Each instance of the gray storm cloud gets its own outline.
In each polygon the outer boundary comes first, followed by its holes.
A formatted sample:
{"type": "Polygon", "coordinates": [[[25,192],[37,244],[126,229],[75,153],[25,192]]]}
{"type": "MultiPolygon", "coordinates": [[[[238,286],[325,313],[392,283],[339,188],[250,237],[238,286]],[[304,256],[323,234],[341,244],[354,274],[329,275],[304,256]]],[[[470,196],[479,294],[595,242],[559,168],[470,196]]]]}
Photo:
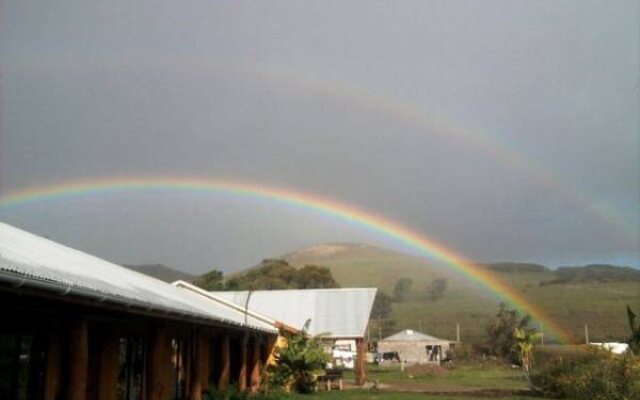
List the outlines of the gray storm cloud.
{"type": "MultiPolygon", "coordinates": [[[[558,265],[586,262],[608,262],[639,266],[640,172],[637,2],[555,1],[523,2],[424,1],[399,3],[343,2],[262,2],[256,3],[156,2],[6,2],[4,6],[0,52],[1,83],[0,192],[70,180],[114,176],[195,176],[243,180],[321,195],[359,207],[420,231],[475,260],[528,260],[558,265]]],[[[162,262],[195,272],[214,266],[228,270],[249,265],[262,258],[323,241],[364,241],[398,247],[388,238],[324,215],[256,199],[171,192],[95,195],[0,209],[1,219],[113,260],[127,262],[162,262]]]]}

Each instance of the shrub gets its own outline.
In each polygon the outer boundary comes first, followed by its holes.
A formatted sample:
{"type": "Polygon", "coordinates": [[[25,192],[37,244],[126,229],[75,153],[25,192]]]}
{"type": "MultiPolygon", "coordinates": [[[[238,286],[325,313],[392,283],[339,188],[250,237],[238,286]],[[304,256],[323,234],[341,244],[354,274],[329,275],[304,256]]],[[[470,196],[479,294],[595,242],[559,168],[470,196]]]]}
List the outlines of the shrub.
{"type": "Polygon", "coordinates": [[[248,393],[244,392],[238,391],[237,386],[231,385],[228,389],[224,390],[220,390],[214,387],[210,388],[207,394],[203,396],[203,400],[246,400],[248,397],[248,393]]]}
{"type": "Polygon", "coordinates": [[[315,390],[316,375],[313,373],[323,369],[331,357],[324,350],[318,338],[312,337],[306,333],[310,321],[309,319],[300,333],[290,333],[282,329],[280,334],[285,338],[287,345],[276,348],[274,356],[276,363],[267,368],[267,387],[276,389],[281,388],[292,388],[296,391],[302,393],[309,393],[315,390]]]}
{"type": "Polygon", "coordinates": [[[542,370],[552,367],[560,358],[564,361],[573,361],[577,362],[584,361],[590,357],[590,351],[593,347],[586,345],[547,345],[536,347],[534,352],[535,354],[533,366],[535,370],[542,370]]]}
{"type": "Polygon", "coordinates": [[[472,345],[465,343],[457,343],[455,347],[449,351],[452,353],[450,358],[457,362],[463,362],[476,361],[481,359],[480,353],[477,352],[472,345]]]}
{"type": "Polygon", "coordinates": [[[534,387],[546,397],[576,400],[588,399],[595,400],[617,400],[640,399],[640,358],[629,353],[623,356],[617,356],[606,350],[598,349],[591,349],[583,356],[565,358],[559,357],[531,378],[534,387]]]}
{"type": "Polygon", "coordinates": [[[530,335],[534,333],[534,329],[528,327],[531,319],[529,315],[521,317],[516,310],[508,308],[506,304],[500,303],[498,311],[495,317],[489,322],[485,328],[487,336],[486,347],[490,355],[507,360],[514,364],[520,364],[520,357],[519,342],[515,335],[516,328],[530,335]]]}
{"type": "Polygon", "coordinates": [[[203,396],[203,400],[277,400],[286,399],[289,395],[280,390],[276,390],[265,392],[251,393],[238,391],[237,387],[232,385],[227,390],[221,391],[214,387],[213,387],[203,396]]]}

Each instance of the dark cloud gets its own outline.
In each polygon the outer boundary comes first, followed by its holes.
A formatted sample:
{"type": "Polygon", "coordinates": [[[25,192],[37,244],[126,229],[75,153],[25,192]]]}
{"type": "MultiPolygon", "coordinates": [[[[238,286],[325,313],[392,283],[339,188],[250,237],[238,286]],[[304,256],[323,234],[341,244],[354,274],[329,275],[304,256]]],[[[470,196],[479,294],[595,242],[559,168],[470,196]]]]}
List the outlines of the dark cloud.
{"type": "MultiPolygon", "coordinates": [[[[88,4],[87,2],[6,2],[0,48],[2,74],[0,191],[5,194],[17,188],[95,176],[190,175],[236,179],[296,189],[353,204],[430,235],[474,260],[525,260],[558,264],[591,261],[607,261],[638,265],[640,182],[637,2],[567,2],[428,2],[376,4],[365,2],[251,4],[194,2],[88,4]]],[[[161,261],[194,271],[215,265],[227,269],[245,266],[263,257],[322,241],[367,241],[393,246],[400,244],[329,217],[264,201],[188,193],[138,194],[86,197],[1,210],[2,219],[112,259],[130,262],[161,261]]]]}

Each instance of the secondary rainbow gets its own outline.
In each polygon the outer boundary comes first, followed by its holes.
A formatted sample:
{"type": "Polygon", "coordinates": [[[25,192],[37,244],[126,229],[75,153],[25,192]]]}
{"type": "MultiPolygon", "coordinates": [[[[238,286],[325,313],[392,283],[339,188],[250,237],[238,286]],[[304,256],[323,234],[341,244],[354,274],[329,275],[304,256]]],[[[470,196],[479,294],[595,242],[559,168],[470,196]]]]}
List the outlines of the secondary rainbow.
{"type": "Polygon", "coordinates": [[[62,56],[53,60],[49,58],[41,59],[34,55],[24,55],[7,60],[6,68],[19,71],[45,71],[49,73],[58,69],[73,72],[106,68],[112,71],[151,68],[175,68],[179,70],[199,69],[261,81],[270,82],[294,88],[313,95],[323,95],[352,103],[371,107],[384,112],[396,119],[425,128],[429,134],[450,135],[458,138],[461,144],[482,151],[520,173],[532,182],[562,198],[588,214],[597,218],[614,228],[613,233],[626,243],[635,245],[638,239],[638,228],[609,204],[600,201],[582,190],[570,180],[564,178],[494,135],[469,126],[437,112],[431,107],[425,108],[424,104],[399,99],[377,90],[323,77],[307,75],[268,66],[261,66],[230,58],[215,58],[202,55],[150,57],[146,55],[138,54],[122,58],[62,56]]]}
{"type": "Polygon", "coordinates": [[[27,188],[0,196],[0,209],[40,202],[85,195],[95,195],[103,193],[135,191],[171,190],[205,193],[222,193],[276,201],[297,207],[313,210],[360,226],[365,229],[399,241],[428,257],[442,261],[448,266],[492,292],[500,301],[504,301],[523,313],[527,313],[540,323],[544,324],[546,333],[565,343],[571,342],[571,337],[562,326],[550,318],[538,307],[525,298],[516,290],[486,269],[478,267],[460,255],[424,234],[413,230],[381,217],[346,204],[318,196],[286,189],[271,187],[255,183],[187,177],[157,177],[141,178],[125,177],[123,178],[106,178],[81,181],[70,181],[52,185],[27,188]]]}

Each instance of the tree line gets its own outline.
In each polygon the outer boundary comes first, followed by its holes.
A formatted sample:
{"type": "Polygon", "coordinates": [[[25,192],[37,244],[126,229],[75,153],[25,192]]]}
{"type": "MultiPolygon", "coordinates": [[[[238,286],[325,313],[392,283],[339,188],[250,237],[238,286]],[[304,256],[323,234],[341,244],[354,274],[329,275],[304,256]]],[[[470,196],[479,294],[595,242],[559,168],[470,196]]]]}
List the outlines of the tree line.
{"type": "Polygon", "coordinates": [[[256,267],[244,273],[225,278],[224,274],[220,271],[215,269],[194,279],[193,284],[205,290],[211,291],[232,290],[267,290],[290,289],[333,288],[339,287],[328,267],[313,265],[306,265],[300,269],[289,264],[286,260],[278,259],[265,259],[256,267]]]}

